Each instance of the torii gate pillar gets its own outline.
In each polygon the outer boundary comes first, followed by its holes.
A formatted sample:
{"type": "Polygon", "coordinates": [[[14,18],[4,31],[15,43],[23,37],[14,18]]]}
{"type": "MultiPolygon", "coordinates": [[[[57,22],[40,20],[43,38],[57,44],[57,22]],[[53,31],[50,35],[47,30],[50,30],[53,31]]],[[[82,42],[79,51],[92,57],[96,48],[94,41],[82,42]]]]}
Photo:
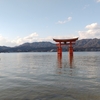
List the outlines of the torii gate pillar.
{"type": "Polygon", "coordinates": [[[71,42],[70,41],[69,50],[69,55],[73,56],[73,47],[71,42]]]}
{"type": "Polygon", "coordinates": [[[60,41],[58,45],[57,43],[57,53],[60,55],[62,55],[62,50],[61,43],[60,41]]]}

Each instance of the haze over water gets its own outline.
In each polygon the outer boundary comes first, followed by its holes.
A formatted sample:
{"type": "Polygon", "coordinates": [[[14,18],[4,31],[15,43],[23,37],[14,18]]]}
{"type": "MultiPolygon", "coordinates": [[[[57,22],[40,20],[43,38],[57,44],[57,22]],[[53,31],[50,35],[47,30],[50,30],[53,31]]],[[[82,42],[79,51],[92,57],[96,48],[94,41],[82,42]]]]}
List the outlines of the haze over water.
{"type": "Polygon", "coordinates": [[[57,58],[57,56],[56,52],[52,53],[36,53],[32,52],[34,53],[1,53],[0,56],[0,100],[100,100],[100,52],[74,52],[73,62],[70,62],[70,60],[68,57],[68,52],[64,52],[63,55],[62,59],[57,58]]]}

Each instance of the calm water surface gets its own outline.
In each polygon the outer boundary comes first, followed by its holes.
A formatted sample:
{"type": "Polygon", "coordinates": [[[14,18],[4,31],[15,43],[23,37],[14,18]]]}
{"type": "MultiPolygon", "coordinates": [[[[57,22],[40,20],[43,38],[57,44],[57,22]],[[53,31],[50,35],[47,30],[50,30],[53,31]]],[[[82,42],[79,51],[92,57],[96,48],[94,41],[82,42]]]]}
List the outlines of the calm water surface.
{"type": "Polygon", "coordinates": [[[68,52],[64,52],[61,60],[58,56],[57,58],[56,52],[54,53],[36,53],[32,52],[34,53],[1,53],[0,56],[0,100],[100,100],[100,52],[74,52],[74,56],[72,60],[68,57],[68,52]]]}

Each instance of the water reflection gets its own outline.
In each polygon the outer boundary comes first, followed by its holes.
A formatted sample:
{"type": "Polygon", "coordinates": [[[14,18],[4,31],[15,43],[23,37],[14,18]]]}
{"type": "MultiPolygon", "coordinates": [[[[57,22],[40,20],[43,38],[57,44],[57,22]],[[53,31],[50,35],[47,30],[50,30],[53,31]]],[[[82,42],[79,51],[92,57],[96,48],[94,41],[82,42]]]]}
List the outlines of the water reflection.
{"type": "MultiPolygon", "coordinates": [[[[66,67],[65,66],[66,65],[68,65],[63,63],[65,62],[62,61],[62,55],[60,54],[57,55],[57,60],[58,68],[66,67]],[[63,65],[64,65],[64,66],[63,66],[63,65]]],[[[73,68],[73,63],[74,59],[73,55],[69,55],[68,57],[69,61],[68,61],[70,69],[71,68],[73,68]]],[[[67,59],[66,62],[67,63],[67,59]]]]}
{"type": "Polygon", "coordinates": [[[57,55],[58,63],[57,61],[58,65],[58,68],[62,68],[62,54],[58,54],[58,57],[57,55]]]}
{"type": "Polygon", "coordinates": [[[64,60],[65,56],[61,57],[63,56],[59,54],[57,56],[57,66],[58,70],[57,68],[58,71],[56,71],[60,74],[68,74],[72,76],[74,64],[73,63],[74,59],[73,55],[71,56],[67,55],[69,56],[66,56],[66,60],[65,58],[64,60]]]}

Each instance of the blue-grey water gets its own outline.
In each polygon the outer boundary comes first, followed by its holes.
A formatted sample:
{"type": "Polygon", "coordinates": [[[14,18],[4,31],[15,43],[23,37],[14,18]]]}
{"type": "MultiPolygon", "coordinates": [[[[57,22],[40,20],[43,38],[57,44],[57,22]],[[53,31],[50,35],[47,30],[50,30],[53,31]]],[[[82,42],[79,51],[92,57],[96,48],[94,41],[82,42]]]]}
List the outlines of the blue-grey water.
{"type": "Polygon", "coordinates": [[[100,100],[100,52],[74,52],[74,55],[72,61],[70,59],[68,55],[68,52],[64,52],[63,55],[62,59],[58,59],[56,52],[52,53],[38,53],[32,52],[30,53],[1,53],[0,56],[0,100],[100,100]]]}

